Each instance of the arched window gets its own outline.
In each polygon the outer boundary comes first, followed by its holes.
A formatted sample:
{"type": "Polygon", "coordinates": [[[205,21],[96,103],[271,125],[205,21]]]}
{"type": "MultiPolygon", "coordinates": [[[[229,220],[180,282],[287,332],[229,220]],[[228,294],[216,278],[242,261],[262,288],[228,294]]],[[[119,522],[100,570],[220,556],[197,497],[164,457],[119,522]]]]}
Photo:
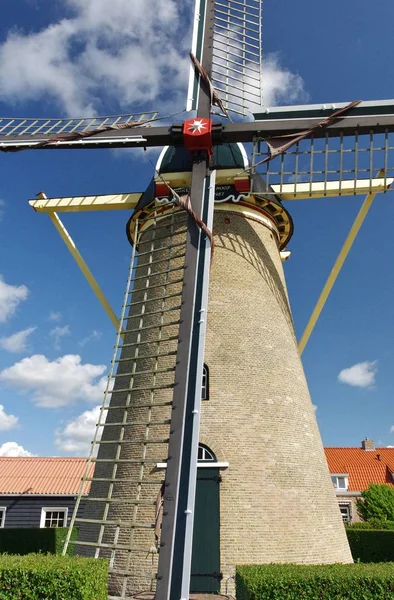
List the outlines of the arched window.
{"type": "Polygon", "coordinates": [[[214,454],[208,447],[202,444],[199,444],[198,451],[198,462],[217,462],[216,456],[214,454]]]}
{"type": "Polygon", "coordinates": [[[202,382],[202,386],[201,399],[204,400],[209,400],[209,371],[208,366],[204,363],[203,369],[202,382]]]}

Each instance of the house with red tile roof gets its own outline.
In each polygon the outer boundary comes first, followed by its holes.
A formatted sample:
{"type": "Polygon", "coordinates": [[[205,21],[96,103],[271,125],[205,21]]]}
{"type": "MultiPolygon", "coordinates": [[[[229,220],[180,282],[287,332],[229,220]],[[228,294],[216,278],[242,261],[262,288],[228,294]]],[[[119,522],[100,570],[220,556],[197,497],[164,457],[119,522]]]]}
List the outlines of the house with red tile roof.
{"type": "MultiPolygon", "coordinates": [[[[0,527],[47,527],[68,526],[72,515],[86,464],[86,458],[60,457],[0,457],[0,527]]],[[[366,438],[359,447],[326,447],[325,452],[328,465],[339,506],[344,522],[355,522],[360,520],[356,507],[356,500],[371,483],[384,483],[394,486],[394,447],[375,448],[374,442],[366,438]]],[[[91,485],[88,480],[82,493],[87,497],[91,485]]],[[[94,462],[89,467],[89,478],[93,476],[94,462]]],[[[81,513],[85,503],[81,502],[81,513]]]]}
{"type": "Polygon", "coordinates": [[[325,452],[328,465],[343,520],[347,523],[353,523],[360,520],[356,506],[356,499],[361,496],[361,492],[367,489],[370,484],[387,484],[394,487],[394,448],[385,447],[375,448],[374,442],[367,438],[361,442],[361,447],[326,447],[325,452]]]}
{"type": "MultiPolygon", "coordinates": [[[[27,527],[68,527],[73,512],[86,464],[86,458],[54,457],[0,457],[0,527],[12,528],[27,527]]],[[[90,482],[86,482],[83,492],[86,497],[89,491],[90,482]]],[[[94,463],[90,467],[89,477],[93,474],[94,463]]],[[[83,510],[83,502],[80,509],[83,510]]]]}

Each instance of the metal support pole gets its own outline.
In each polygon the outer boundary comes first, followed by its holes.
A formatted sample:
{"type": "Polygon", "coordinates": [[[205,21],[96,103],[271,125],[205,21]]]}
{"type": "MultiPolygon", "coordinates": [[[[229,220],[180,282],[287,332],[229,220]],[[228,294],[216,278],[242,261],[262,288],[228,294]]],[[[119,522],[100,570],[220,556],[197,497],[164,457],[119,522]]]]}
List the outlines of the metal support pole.
{"type": "MultiPolygon", "coordinates": [[[[176,542],[174,552],[174,563],[183,562],[181,590],[181,600],[185,600],[189,598],[195,507],[199,435],[200,423],[202,382],[206,332],[211,251],[210,239],[201,234],[199,260],[196,275],[196,302],[194,310],[194,326],[191,347],[191,356],[189,376],[189,388],[187,401],[180,483],[180,500],[178,507],[176,542]]],[[[203,219],[210,230],[213,225],[214,202],[216,171],[205,180],[205,197],[203,219]]],[[[178,598],[178,589],[174,597],[178,598]]],[[[175,583],[179,587],[179,580],[175,583]]]]}
{"type": "MultiPolygon", "coordinates": [[[[205,338],[205,328],[201,326],[201,310],[203,306],[203,283],[207,284],[209,268],[205,260],[206,246],[205,236],[189,216],[185,266],[186,266],[182,299],[174,394],[163,508],[163,513],[156,600],[187,600],[189,596],[195,487],[196,481],[199,419],[194,414],[196,395],[201,393],[203,354],[203,342],[205,338]]],[[[193,211],[205,221],[213,210],[214,193],[209,194],[207,173],[209,164],[209,158],[206,153],[196,153],[193,157],[192,179],[190,195],[193,211]]],[[[214,13],[213,0],[207,0],[205,7],[206,11],[206,22],[203,44],[203,65],[209,76],[212,68],[214,13]]],[[[210,119],[211,99],[209,89],[200,80],[200,89],[197,116],[210,119]]]]}

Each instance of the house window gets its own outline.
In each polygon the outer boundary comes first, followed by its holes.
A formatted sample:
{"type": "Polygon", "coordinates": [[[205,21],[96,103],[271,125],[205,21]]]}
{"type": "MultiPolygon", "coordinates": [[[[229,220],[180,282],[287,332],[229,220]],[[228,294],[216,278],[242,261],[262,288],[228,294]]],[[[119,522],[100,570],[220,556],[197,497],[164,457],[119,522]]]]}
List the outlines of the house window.
{"type": "Polygon", "coordinates": [[[214,454],[207,446],[200,444],[198,448],[198,462],[216,462],[217,460],[215,455],[214,454]]]}
{"type": "Polygon", "coordinates": [[[66,527],[67,525],[68,508],[54,508],[50,507],[48,508],[42,508],[41,514],[40,527],[45,528],[66,527]]]}
{"type": "Polygon", "coordinates": [[[209,400],[209,371],[208,367],[205,363],[203,367],[202,384],[202,388],[201,399],[204,400],[209,400]]]}
{"type": "Polygon", "coordinates": [[[342,491],[347,491],[348,487],[348,475],[346,474],[335,474],[330,476],[333,483],[334,487],[337,491],[344,490],[342,491]]]}
{"type": "Polygon", "coordinates": [[[342,519],[345,524],[350,524],[351,522],[351,507],[350,503],[340,503],[339,506],[342,519]]]}
{"type": "Polygon", "coordinates": [[[6,511],[6,507],[0,507],[0,528],[4,528],[5,522],[6,511]]]}

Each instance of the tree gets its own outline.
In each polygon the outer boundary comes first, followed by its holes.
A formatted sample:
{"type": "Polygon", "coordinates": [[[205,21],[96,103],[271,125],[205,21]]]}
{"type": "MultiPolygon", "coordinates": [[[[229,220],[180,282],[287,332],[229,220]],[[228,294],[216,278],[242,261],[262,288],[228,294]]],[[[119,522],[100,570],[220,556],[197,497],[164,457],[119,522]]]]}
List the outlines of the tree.
{"type": "Polygon", "coordinates": [[[389,520],[394,522],[394,487],[384,484],[371,484],[367,490],[363,491],[361,495],[363,497],[356,501],[358,513],[362,520],[367,521],[374,519],[378,519],[382,521],[389,520]]]}

